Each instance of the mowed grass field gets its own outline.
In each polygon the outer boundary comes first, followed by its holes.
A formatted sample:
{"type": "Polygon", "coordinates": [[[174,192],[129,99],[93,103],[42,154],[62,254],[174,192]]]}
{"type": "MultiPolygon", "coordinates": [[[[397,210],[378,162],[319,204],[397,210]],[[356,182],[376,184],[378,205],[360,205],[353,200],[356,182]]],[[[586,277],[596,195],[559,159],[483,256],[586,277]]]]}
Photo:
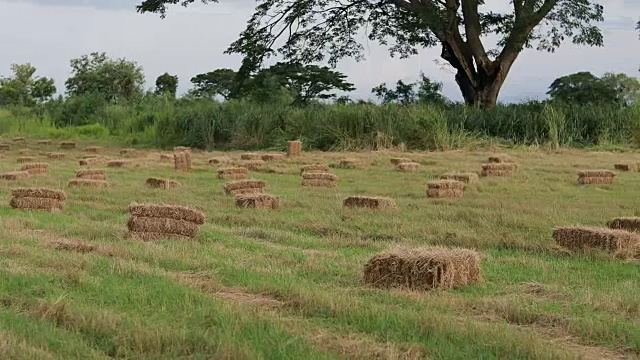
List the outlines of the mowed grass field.
{"type": "MultiPolygon", "coordinates": [[[[577,169],[612,169],[615,162],[640,160],[635,153],[598,153],[573,150],[507,152],[521,165],[521,172],[506,178],[482,178],[478,184],[468,186],[463,199],[435,200],[426,198],[426,182],[450,171],[477,171],[491,153],[460,151],[429,153],[304,153],[302,157],[266,164],[267,172],[250,172],[250,177],[268,181],[267,192],[281,197],[282,209],[273,211],[236,208],[233,197],[226,195],[209,158],[225,154],[239,160],[240,153],[194,153],[194,172],[176,173],[172,161],[160,161],[160,151],[140,150],[130,156],[132,167],[106,168],[110,189],[67,188],[87,144],[80,144],[78,150],[65,150],[67,158],[53,161],[39,154],[43,151],[61,151],[55,146],[38,146],[31,142],[1,154],[0,173],[20,169],[18,149],[29,146],[37,160],[51,164],[50,174],[32,176],[28,181],[0,181],[0,359],[91,359],[114,358],[147,359],[338,359],[342,358],[381,359],[631,359],[640,357],[640,267],[637,262],[619,260],[603,253],[575,254],[557,247],[551,237],[552,227],[564,225],[603,226],[611,217],[640,215],[640,173],[620,173],[613,185],[577,186],[577,169]],[[483,283],[447,291],[418,292],[370,288],[362,283],[363,265],[376,253],[397,245],[417,246],[436,245],[477,249],[482,255],[483,283]],[[146,243],[124,240],[130,202],[180,204],[203,211],[208,219],[195,240],[146,243]],[[12,187],[43,187],[65,189],[68,198],[63,212],[53,213],[14,210],[8,206],[12,187]],[[333,169],[341,179],[336,189],[302,188],[299,168],[305,164],[335,162],[344,157],[362,160],[362,169],[333,169]],[[390,196],[397,201],[398,209],[381,211],[343,209],[341,200],[352,195],[390,196]],[[388,163],[391,157],[409,157],[422,164],[420,172],[400,173],[388,163]],[[164,177],[182,182],[183,188],[168,191],[147,188],[144,181],[149,177],[164,177]]],[[[109,159],[121,158],[118,148],[104,148],[99,155],[109,159]]]]}

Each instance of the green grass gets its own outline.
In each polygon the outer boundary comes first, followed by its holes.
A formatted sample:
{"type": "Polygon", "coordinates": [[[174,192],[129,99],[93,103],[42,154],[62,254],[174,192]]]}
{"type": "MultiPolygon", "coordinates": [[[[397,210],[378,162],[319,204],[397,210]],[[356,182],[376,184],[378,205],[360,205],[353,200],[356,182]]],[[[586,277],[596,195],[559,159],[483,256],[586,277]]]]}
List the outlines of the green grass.
{"type": "MultiPolygon", "coordinates": [[[[226,196],[207,159],[220,154],[196,153],[194,173],[175,173],[171,163],[160,162],[158,152],[142,151],[133,157],[136,167],[108,170],[109,189],[66,188],[83,151],[71,151],[65,160],[49,160],[36,154],[56,148],[28,144],[39,159],[51,163],[51,172],[18,183],[0,182],[0,280],[0,358],[14,359],[127,358],[331,359],[346,358],[521,359],[640,358],[640,268],[637,262],[623,262],[603,253],[571,254],[557,247],[550,236],[553,226],[578,224],[600,226],[611,217],[640,215],[640,174],[621,173],[613,186],[576,186],[576,170],[583,168],[611,168],[615,162],[637,158],[635,153],[523,150],[510,152],[523,171],[507,179],[484,179],[468,188],[462,200],[432,200],[425,197],[426,181],[448,171],[476,171],[490,153],[463,151],[428,153],[306,153],[302,158],[267,164],[272,173],[251,173],[252,177],[267,180],[269,192],[282,198],[282,210],[262,211],[235,208],[233,198],[226,196]],[[483,283],[449,291],[416,292],[370,288],[361,284],[362,266],[374,253],[399,244],[414,246],[433,244],[474,248],[482,252],[483,283]],[[204,211],[208,220],[195,241],[144,243],[124,241],[130,201],[187,205],[204,211]],[[63,188],[69,197],[63,213],[14,211],[8,207],[11,189],[20,186],[63,188]],[[298,167],[313,162],[333,162],[343,157],[360,158],[367,166],[357,170],[334,169],[341,181],[336,189],[302,189],[298,167]],[[345,197],[358,194],[389,196],[397,200],[398,209],[384,212],[345,210],[340,204],[345,197]],[[179,180],[184,187],[170,191],[152,190],[143,185],[151,175],[179,180]],[[390,157],[412,157],[423,166],[417,173],[398,173],[389,164],[390,157]],[[96,250],[84,253],[51,248],[56,240],[97,245],[96,250]]],[[[16,170],[17,147],[0,158],[0,172],[16,170]]],[[[118,148],[107,148],[102,156],[118,159],[118,148]]]]}

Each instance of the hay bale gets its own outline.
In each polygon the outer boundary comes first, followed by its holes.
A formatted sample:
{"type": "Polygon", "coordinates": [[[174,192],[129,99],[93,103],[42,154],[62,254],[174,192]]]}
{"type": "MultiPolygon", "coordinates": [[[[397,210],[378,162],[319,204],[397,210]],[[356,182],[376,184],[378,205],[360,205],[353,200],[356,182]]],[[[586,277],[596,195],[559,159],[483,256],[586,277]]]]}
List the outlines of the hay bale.
{"type": "Polygon", "coordinates": [[[255,153],[244,153],[240,155],[242,161],[243,160],[261,160],[261,156],[259,154],[255,153]]]}
{"type": "Polygon", "coordinates": [[[399,163],[396,168],[397,170],[405,172],[410,172],[419,170],[419,169],[421,165],[419,163],[411,162],[402,162],[404,163],[399,163]]]}
{"type": "Polygon", "coordinates": [[[10,201],[10,206],[15,209],[26,210],[43,210],[51,212],[61,210],[64,206],[63,202],[55,199],[43,198],[12,198],[10,201]]]}
{"type": "Polygon", "coordinates": [[[35,161],[37,160],[33,157],[25,156],[26,157],[21,157],[17,158],[17,163],[30,163],[35,161]]]}
{"type": "Polygon", "coordinates": [[[30,163],[22,166],[21,171],[25,171],[32,175],[39,174],[47,173],[49,170],[49,164],[45,163],[30,163]]]}
{"type": "Polygon", "coordinates": [[[62,201],[66,200],[66,195],[63,190],[58,190],[43,188],[20,188],[12,190],[12,196],[15,198],[42,198],[53,199],[57,200],[62,201]]]}
{"type": "Polygon", "coordinates": [[[173,160],[174,158],[172,154],[160,154],[160,160],[173,160]]]}
{"type": "Polygon", "coordinates": [[[226,183],[223,186],[224,190],[227,195],[254,194],[261,193],[266,186],[266,182],[262,180],[250,179],[244,180],[239,180],[226,183]]]}
{"type": "Polygon", "coordinates": [[[243,208],[268,209],[278,209],[280,206],[280,201],[279,197],[267,194],[243,194],[236,196],[236,206],[243,208]]]}
{"type": "Polygon", "coordinates": [[[79,160],[79,165],[82,166],[89,166],[97,164],[99,161],[99,159],[97,158],[85,158],[87,159],[83,159],[79,160]]]}
{"type": "Polygon", "coordinates": [[[578,184],[583,185],[596,185],[609,184],[613,184],[614,182],[614,178],[612,177],[579,177],[578,180],[578,184]]]}
{"type": "Polygon", "coordinates": [[[77,178],[81,179],[102,180],[106,180],[106,171],[103,169],[84,169],[76,171],[75,176],[77,178]]]}
{"type": "Polygon", "coordinates": [[[640,217],[618,217],[620,218],[615,218],[607,222],[607,226],[611,229],[622,230],[633,232],[640,232],[640,217]]]}
{"type": "Polygon", "coordinates": [[[302,151],[302,142],[300,141],[288,141],[287,154],[288,157],[293,157],[300,156],[302,151]]]}
{"type": "Polygon", "coordinates": [[[23,137],[15,137],[11,139],[13,140],[11,141],[16,142],[26,142],[26,139],[23,137]]]}
{"type": "Polygon", "coordinates": [[[640,241],[640,236],[634,233],[622,230],[617,230],[605,228],[587,227],[558,227],[553,230],[553,239],[560,245],[573,250],[583,250],[589,248],[598,248],[610,251],[616,251],[625,248],[637,245],[640,241]]]}
{"type": "Polygon", "coordinates": [[[395,166],[396,166],[402,163],[412,163],[413,161],[412,159],[406,158],[391,158],[390,161],[391,164],[395,166]]]}
{"type": "Polygon", "coordinates": [[[441,181],[442,180],[453,180],[462,182],[468,184],[476,183],[480,180],[478,174],[474,173],[449,173],[440,176],[441,181]]]}
{"type": "Polygon", "coordinates": [[[513,162],[512,158],[508,155],[504,154],[500,154],[498,155],[494,155],[489,157],[488,160],[489,163],[513,163],[513,162]]]}
{"type": "Polygon", "coordinates": [[[68,184],[69,187],[89,187],[104,188],[109,186],[108,182],[104,180],[89,179],[83,178],[77,178],[69,181],[68,184]]]}
{"type": "Polygon", "coordinates": [[[581,177],[593,177],[600,178],[609,177],[614,178],[617,174],[616,172],[609,170],[581,170],[579,171],[578,172],[578,176],[581,177]]]}
{"type": "Polygon", "coordinates": [[[465,186],[466,185],[462,182],[454,180],[437,180],[435,181],[431,181],[427,183],[428,190],[429,189],[436,189],[445,190],[450,189],[463,190],[465,186]]]}
{"type": "Polygon", "coordinates": [[[89,146],[84,149],[85,152],[94,153],[98,153],[101,148],[96,146],[89,146]]]}
{"type": "Polygon", "coordinates": [[[302,174],[303,179],[302,186],[313,187],[327,187],[332,188],[337,185],[338,177],[335,175],[330,173],[312,172],[306,172],[302,174]]]}
{"type": "Polygon", "coordinates": [[[37,139],[36,144],[41,145],[50,145],[52,144],[52,140],[46,139],[41,139],[43,140],[38,140],[37,139]]]}
{"type": "Polygon", "coordinates": [[[76,144],[75,142],[68,141],[64,141],[60,143],[60,148],[63,149],[75,149],[77,145],[76,144]]]}
{"type": "Polygon", "coordinates": [[[174,205],[139,204],[135,203],[131,203],[129,206],[129,211],[132,216],[140,217],[144,217],[167,218],[177,220],[182,220],[198,224],[204,224],[205,220],[205,217],[203,213],[186,207],[174,205]]]}
{"type": "Polygon", "coordinates": [[[9,180],[13,181],[14,180],[20,180],[27,179],[30,177],[30,173],[27,171],[16,171],[14,172],[10,172],[2,174],[0,174],[0,179],[9,180]]]}
{"type": "Polygon", "coordinates": [[[228,164],[232,162],[232,160],[230,157],[224,156],[220,156],[222,157],[215,157],[208,160],[209,164],[214,165],[228,164]]]}
{"type": "Polygon", "coordinates": [[[305,173],[312,173],[316,172],[325,173],[331,172],[329,166],[321,164],[313,164],[311,165],[306,165],[302,167],[301,166],[300,173],[301,175],[305,173]]]}
{"type": "Polygon", "coordinates": [[[262,160],[249,160],[245,161],[242,161],[240,165],[245,168],[249,170],[254,171],[262,170],[265,166],[265,162],[262,160]]]}
{"type": "Polygon", "coordinates": [[[392,209],[396,208],[396,204],[395,200],[390,198],[384,197],[374,197],[356,196],[352,196],[344,200],[343,205],[344,207],[353,208],[383,209],[392,209]]]}
{"type": "Polygon", "coordinates": [[[283,159],[284,158],[284,154],[278,153],[274,153],[272,154],[266,154],[262,155],[261,159],[266,162],[271,161],[278,161],[283,159]]]}
{"type": "Polygon", "coordinates": [[[464,195],[464,191],[459,189],[427,189],[427,197],[430,198],[462,198],[464,195]]]}
{"type": "Polygon", "coordinates": [[[335,167],[343,169],[357,169],[357,168],[361,167],[361,165],[359,161],[355,159],[341,159],[335,166],[335,167]]]}
{"type": "Polygon", "coordinates": [[[107,161],[107,167],[125,167],[130,164],[130,161],[125,159],[118,159],[114,160],[111,160],[107,161]]]}
{"type": "Polygon", "coordinates": [[[66,155],[65,153],[57,152],[48,152],[44,154],[50,159],[61,159],[65,157],[66,157],[66,155]]]}
{"type": "Polygon", "coordinates": [[[413,248],[400,247],[388,250],[374,256],[364,265],[364,283],[373,286],[381,288],[403,288],[415,290],[449,289],[467,285],[475,284],[481,281],[480,255],[475,251],[466,249],[454,248],[431,247],[413,248]]]}
{"type": "Polygon", "coordinates": [[[188,151],[174,152],[174,166],[176,171],[189,172],[192,170],[192,154],[188,151]]]}
{"type": "Polygon", "coordinates": [[[146,185],[153,188],[170,189],[178,188],[182,186],[181,185],[180,183],[176,181],[168,179],[156,178],[148,178],[146,181],[146,185]]]}
{"type": "Polygon", "coordinates": [[[616,170],[623,171],[640,172],[640,164],[636,163],[617,163],[613,165],[616,170]]]}
{"type": "Polygon", "coordinates": [[[9,151],[11,149],[11,145],[9,144],[0,144],[0,151],[9,151]]]}
{"type": "Polygon", "coordinates": [[[27,148],[23,149],[20,149],[19,152],[20,155],[26,155],[30,153],[31,153],[32,150],[27,148]]]}
{"type": "Polygon", "coordinates": [[[218,179],[226,179],[233,180],[246,179],[248,174],[248,169],[243,167],[230,167],[228,168],[221,168],[217,170],[217,175],[218,179]]]}
{"type": "Polygon", "coordinates": [[[192,238],[196,237],[199,231],[198,224],[189,221],[165,217],[147,217],[137,216],[133,215],[129,220],[127,226],[130,231],[148,233],[158,233],[182,236],[188,238],[192,238]]]}
{"type": "Polygon", "coordinates": [[[509,176],[518,171],[519,169],[519,165],[515,163],[507,163],[504,162],[500,163],[491,163],[482,165],[482,176],[486,177],[491,176],[509,176]]]}

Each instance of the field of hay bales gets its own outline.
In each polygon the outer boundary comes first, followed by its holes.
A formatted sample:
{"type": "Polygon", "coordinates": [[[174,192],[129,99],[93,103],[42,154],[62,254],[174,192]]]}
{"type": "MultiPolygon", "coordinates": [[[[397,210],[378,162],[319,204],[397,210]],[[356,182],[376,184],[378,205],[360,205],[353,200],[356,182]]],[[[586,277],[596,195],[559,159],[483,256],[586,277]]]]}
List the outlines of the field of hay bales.
{"type": "MultiPolygon", "coordinates": [[[[501,152],[454,151],[413,153],[389,152],[335,153],[305,152],[295,157],[271,157],[245,177],[266,182],[260,192],[276,198],[279,206],[238,206],[235,197],[226,193],[224,184],[235,180],[218,179],[217,168],[242,166],[241,152],[191,152],[191,172],[176,170],[172,153],[139,148],[123,161],[120,148],[100,147],[95,164],[79,165],[91,143],[79,143],[72,148],[31,139],[18,143],[0,139],[12,146],[0,154],[0,174],[21,171],[20,149],[29,147],[34,162],[48,164],[48,172],[35,172],[26,177],[0,179],[0,359],[96,358],[361,359],[529,359],[630,359],[640,357],[640,265],[632,250],[620,257],[606,246],[583,249],[562,247],[553,239],[554,228],[575,226],[602,228],[612,219],[640,216],[640,173],[618,171],[611,184],[578,184],[578,170],[614,170],[615,163],[639,163],[638,153],[600,153],[575,150],[542,151],[534,150],[506,151],[514,169],[455,185],[464,188],[463,197],[427,198],[427,183],[441,179],[467,179],[501,152]],[[11,208],[11,196],[40,194],[44,191],[12,191],[19,188],[63,190],[65,203],[53,212],[11,208]],[[315,164],[336,178],[331,187],[303,186],[302,166],[315,164]],[[78,170],[104,169],[97,181],[107,181],[109,186],[69,186],[78,170]],[[129,237],[131,223],[147,230],[156,224],[165,231],[176,229],[177,236],[129,237]],[[184,206],[194,210],[187,219],[183,208],[129,208],[132,203],[184,206]],[[390,159],[406,159],[418,164],[413,171],[400,171],[390,159]],[[344,207],[344,200],[356,196],[372,206],[344,207]],[[147,178],[178,182],[180,186],[149,186],[147,178]],[[401,265],[393,256],[412,253],[401,265]],[[232,159],[219,165],[208,160],[223,157],[232,159]],[[450,248],[465,248],[474,252],[447,252],[450,248]],[[390,283],[407,285],[398,287],[379,286],[390,283]],[[155,220],[137,224],[148,216],[155,220]],[[65,156],[46,156],[53,151],[65,156]],[[358,166],[340,166],[347,161],[358,166]],[[365,265],[372,275],[365,277],[365,265]]],[[[592,240],[619,244],[605,232],[592,240]]],[[[636,238],[626,234],[624,245],[636,238]]]]}

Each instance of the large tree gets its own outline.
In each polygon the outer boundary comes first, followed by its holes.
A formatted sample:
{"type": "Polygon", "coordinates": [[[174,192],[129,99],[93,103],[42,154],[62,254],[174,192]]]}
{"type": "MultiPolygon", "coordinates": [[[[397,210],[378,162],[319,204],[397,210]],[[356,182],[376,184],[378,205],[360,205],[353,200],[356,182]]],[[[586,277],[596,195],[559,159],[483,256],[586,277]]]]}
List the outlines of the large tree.
{"type": "Polygon", "coordinates": [[[30,106],[47,101],[55,94],[56,90],[54,80],[50,78],[34,76],[36,72],[36,68],[29,63],[25,64],[13,64],[11,68],[13,75],[6,78],[0,78],[0,105],[26,106],[30,106]]]}
{"type": "MultiPolygon", "coordinates": [[[[603,44],[602,32],[595,24],[603,20],[603,7],[593,0],[492,0],[490,9],[484,0],[258,0],[258,4],[245,29],[226,52],[244,54],[244,67],[255,67],[268,56],[279,55],[287,59],[307,63],[325,60],[332,64],[345,57],[362,59],[365,47],[360,41],[363,32],[372,40],[388,47],[392,55],[404,57],[417,54],[421,48],[441,46],[441,57],[456,69],[456,79],[466,103],[490,107],[495,105],[500,90],[514,62],[523,49],[530,47],[553,52],[567,38],[574,43],[598,46],[603,44]],[[493,34],[498,39],[493,50],[486,37],[493,34]]],[[[145,0],[137,7],[139,12],[154,12],[165,16],[169,4],[189,5],[197,0],[145,0]]],[[[202,0],[204,4],[219,0],[202,0]]]]}
{"type": "Polygon", "coordinates": [[[169,95],[175,98],[176,96],[179,80],[178,75],[170,75],[169,73],[165,73],[159,76],[156,80],[156,86],[155,93],[159,95],[169,95]]]}
{"type": "Polygon", "coordinates": [[[625,74],[607,73],[600,78],[588,72],[580,72],[564,76],[553,81],[547,93],[553,100],[570,103],[583,104],[600,104],[604,103],[617,104],[629,104],[637,101],[640,96],[640,83],[637,79],[630,77],[625,74]]]}

